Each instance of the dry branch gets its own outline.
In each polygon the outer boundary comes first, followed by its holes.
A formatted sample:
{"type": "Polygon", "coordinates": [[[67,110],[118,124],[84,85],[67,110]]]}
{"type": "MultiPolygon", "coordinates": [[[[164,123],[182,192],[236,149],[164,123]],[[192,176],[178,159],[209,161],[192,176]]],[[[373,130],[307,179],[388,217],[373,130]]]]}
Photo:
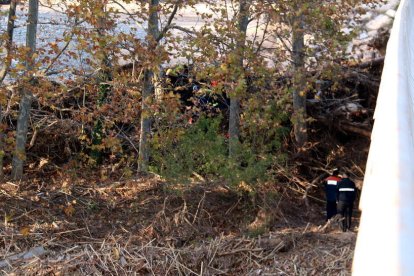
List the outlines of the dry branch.
{"type": "Polygon", "coordinates": [[[367,128],[371,128],[371,127],[365,124],[358,124],[346,122],[341,122],[338,127],[346,132],[350,132],[353,133],[369,138],[371,137],[371,130],[367,128]]]}
{"type": "Polygon", "coordinates": [[[355,67],[361,69],[371,68],[373,67],[382,66],[384,62],[384,57],[380,57],[380,58],[375,59],[365,62],[361,63],[357,63],[350,66],[352,67],[355,67]]]}

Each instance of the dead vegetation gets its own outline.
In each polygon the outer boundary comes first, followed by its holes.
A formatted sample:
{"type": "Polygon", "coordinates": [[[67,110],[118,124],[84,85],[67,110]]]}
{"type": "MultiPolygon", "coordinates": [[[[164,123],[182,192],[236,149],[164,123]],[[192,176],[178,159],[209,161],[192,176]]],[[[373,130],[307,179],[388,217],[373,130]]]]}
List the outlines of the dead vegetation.
{"type": "MultiPolygon", "coordinates": [[[[8,182],[0,184],[0,211],[2,218],[0,225],[0,272],[8,275],[350,275],[357,229],[353,232],[341,233],[337,218],[325,224],[323,211],[324,198],[320,183],[334,166],[347,171],[361,188],[376,97],[372,82],[376,82],[383,60],[375,60],[368,64],[351,65],[341,82],[348,90],[340,97],[330,95],[329,88],[325,98],[309,101],[310,129],[310,142],[300,151],[289,151],[289,162],[284,166],[275,166],[270,169],[275,176],[274,182],[262,186],[252,198],[232,192],[222,183],[194,183],[188,186],[170,186],[157,176],[133,179],[120,168],[129,166],[117,160],[91,170],[85,170],[72,160],[82,147],[79,139],[82,129],[91,132],[91,123],[83,125],[72,119],[88,112],[93,107],[82,108],[82,95],[79,91],[65,96],[61,102],[57,99],[53,111],[40,103],[32,111],[28,172],[33,178],[19,183],[8,182]]],[[[118,136],[132,152],[137,134],[126,124],[119,124],[118,136]]],[[[13,127],[13,107],[9,107],[6,116],[9,127],[13,127]]]]}
{"type": "Polygon", "coordinates": [[[52,273],[59,275],[149,275],[321,275],[350,275],[349,271],[353,253],[352,244],[355,238],[353,235],[338,234],[338,236],[321,235],[316,232],[309,231],[305,233],[269,233],[268,236],[257,238],[218,237],[210,241],[195,245],[181,248],[154,246],[152,241],[142,246],[125,245],[122,241],[124,237],[110,236],[103,240],[87,244],[74,244],[65,246],[59,251],[44,249],[37,254],[14,262],[10,261],[9,273],[16,275],[45,275],[52,273]],[[291,248],[286,248],[287,244],[294,244],[291,248]]]}
{"type": "MultiPolygon", "coordinates": [[[[372,81],[377,83],[383,60],[375,60],[368,64],[349,65],[340,81],[343,87],[339,96],[327,88],[320,99],[309,99],[310,140],[306,147],[297,151],[286,148],[289,153],[289,162],[284,166],[276,165],[269,170],[275,175],[274,182],[260,186],[253,198],[232,192],[222,183],[194,183],[188,186],[170,186],[157,176],[132,179],[124,169],[131,165],[117,157],[97,168],[85,171],[74,158],[82,149],[81,134],[91,132],[94,118],[112,116],[117,117],[116,134],[127,151],[134,152],[133,145],[137,143],[137,132],[129,121],[124,122],[125,115],[122,110],[115,114],[113,110],[105,110],[98,114],[89,106],[85,106],[82,88],[71,91],[63,97],[48,99],[55,102],[51,110],[41,97],[33,110],[29,136],[30,143],[27,173],[34,177],[21,183],[8,182],[0,185],[0,209],[3,219],[0,223],[0,271],[9,275],[350,275],[356,233],[341,233],[337,221],[324,222],[324,196],[320,184],[334,166],[349,172],[352,178],[361,186],[364,173],[376,96],[372,81]],[[80,122],[75,119],[88,114],[93,118],[80,122]]],[[[4,114],[10,130],[14,127],[13,106],[4,114]]],[[[123,90],[113,97],[121,97],[123,90]]],[[[6,163],[10,162],[10,156],[6,156],[6,163]]],[[[201,175],[196,181],[203,180],[201,175]]]]}
{"type": "Polygon", "coordinates": [[[294,208],[294,204],[286,198],[287,194],[280,189],[277,211],[269,212],[273,217],[266,231],[247,227],[255,220],[261,209],[254,208],[249,199],[240,197],[219,185],[204,187],[200,184],[172,190],[156,176],[144,179],[101,183],[71,182],[66,178],[55,179],[53,183],[40,182],[35,184],[23,183],[18,186],[9,182],[1,186],[0,208],[5,220],[0,224],[1,256],[0,269],[7,275],[321,275],[349,275],[355,239],[355,233],[342,234],[334,221],[323,226],[322,214],[318,219],[310,219],[303,213],[293,212],[288,208],[294,208]]]}

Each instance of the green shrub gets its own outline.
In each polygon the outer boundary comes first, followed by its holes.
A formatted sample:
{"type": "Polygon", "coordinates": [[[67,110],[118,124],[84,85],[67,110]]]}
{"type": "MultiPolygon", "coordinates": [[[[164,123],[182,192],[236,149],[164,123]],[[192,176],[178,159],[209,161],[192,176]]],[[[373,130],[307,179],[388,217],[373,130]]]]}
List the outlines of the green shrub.
{"type": "Polygon", "coordinates": [[[221,169],[225,165],[227,158],[227,150],[225,137],[219,133],[220,118],[200,118],[195,124],[186,129],[168,129],[157,134],[152,141],[152,155],[153,159],[152,166],[153,170],[171,181],[188,181],[194,172],[205,177],[211,177],[218,176],[221,169]]]}
{"type": "Polygon", "coordinates": [[[231,159],[228,158],[228,141],[224,133],[220,132],[222,117],[213,118],[201,117],[192,125],[187,128],[183,127],[177,128],[165,128],[162,130],[158,130],[156,136],[152,140],[152,155],[151,169],[173,183],[188,183],[196,175],[200,175],[208,180],[224,180],[232,187],[237,190],[241,189],[250,192],[254,191],[254,185],[262,181],[266,180],[268,176],[267,171],[273,162],[278,162],[280,158],[279,153],[274,150],[275,148],[280,149],[280,143],[268,145],[259,145],[256,143],[252,143],[250,139],[246,139],[241,143],[238,144],[237,155],[231,159]]]}

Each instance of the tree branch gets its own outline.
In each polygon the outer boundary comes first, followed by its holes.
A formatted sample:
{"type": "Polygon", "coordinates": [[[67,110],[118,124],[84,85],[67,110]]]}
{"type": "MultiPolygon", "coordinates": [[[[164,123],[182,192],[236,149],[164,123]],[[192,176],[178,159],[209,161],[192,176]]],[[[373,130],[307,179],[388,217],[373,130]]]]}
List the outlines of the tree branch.
{"type": "Polygon", "coordinates": [[[280,40],[287,51],[292,52],[292,44],[291,46],[287,45],[287,44],[283,38],[281,36],[278,31],[280,28],[279,26],[275,31],[275,33],[278,39],[280,40]]]}
{"type": "MultiPolygon", "coordinates": [[[[129,15],[132,18],[134,18],[134,14],[132,14],[126,9],[124,5],[118,1],[114,0],[112,0],[113,2],[114,3],[121,7],[121,9],[125,11],[125,14],[129,15]]],[[[139,21],[134,20],[135,22],[140,23],[139,21]]],[[[124,14],[124,13],[119,12],[119,13],[124,14]]]]}
{"type": "Polygon", "coordinates": [[[170,29],[176,29],[189,34],[195,35],[198,33],[190,29],[183,27],[173,24],[170,27],[170,29]]]}
{"type": "Polygon", "coordinates": [[[59,58],[66,50],[70,44],[74,35],[74,32],[72,32],[70,37],[66,44],[65,45],[61,50],[50,62],[48,66],[43,72],[44,75],[47,75],[49,70],[51,69],[54,64],[59,58]]]}
{"type": "Polygon", "coordinates": [[[179,3],[180,5],[181,1],[178,1],[174,6],[173,10],[170,15],[166,24],[162,30],[159,35],[156,39],[157,43],[164,38],[165,35],[171,27],[173,19],[174,19],[177,12],[179,8],[179,3]]]}
{"type": "Polygon", "coordinates": [[[5,44],[5,48],[6,56],[4,65],[1,69],[0,74],[0,84],[3,82],[7,74],[11,64],[11,55],[13,40],[13,36],[15,24],[15,19],[17,3],[17,0],[12,0],[10,4],[9,11],[7,27],[7,38],[5,44]]]}
{"type": "Polygon", "coordinates": [[[258,43],[258,48],[256,50],[256,54],[258,54],[261,50],[265,40],[266,40],[266,36],[268,32],[268,28],[270,23],[270,20],[267,20],[266,25],[265,23],[265,27],[264,29],[262,38],[259,44],[258,43]]]}

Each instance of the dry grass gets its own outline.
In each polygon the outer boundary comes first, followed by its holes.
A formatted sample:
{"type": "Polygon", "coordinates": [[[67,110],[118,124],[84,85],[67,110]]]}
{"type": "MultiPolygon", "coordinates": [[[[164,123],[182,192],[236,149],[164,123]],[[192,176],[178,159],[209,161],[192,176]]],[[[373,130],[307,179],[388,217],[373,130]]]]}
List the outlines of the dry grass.
{"type": "Polygon", "coordinates": [[[37,258],[23,259],[12,261],[3,272],[12,275],[47,275],[52,272],[56,275],[350,275],[350,269],[353,253],[353,237],[345,243],[339,238],[341,234],[336,238],[323,234],[308,232],[299,234],[294,232],[286,234],[270,233],[263,237],[251,238],[221,236],[209,241],[201,241],[196,244],[181,248],[176,248],[169,246],[156,246],[154,240],[140,246],[130,245],[123,237],[109,236],[104,240],[85,243],[62,244],[56,241],[46,242],[45,249],[47,253],[37,258]]]}
{"type": "Polygon", "coordinates": [[[246,208],[239,198],[228,195],[200,189],[186,197],[182,195],[176,197],[164,191],[158,180],[151,180],[146,183],[128,182],[96,186],[77,186],[58,193],[50,188],[41,195],[44,199],[37,200],[38,191],[32,188],[24,189],[11,183],[1,186],[0,209],[4,214],[0,229],[0,271],[6,275],[350,275],[356,233],[341,233],[335,221],[322,226],[306,221],[301,226],[278,228],[259,236],[249,237],[243,234],[242,225],[248,226],[254,218],[244,221],[246,208]],[[98,210],[89,210],[92,199],[97,205],[98,210]],[[239,230],[233,225],[239,221],[239,230]]]}

